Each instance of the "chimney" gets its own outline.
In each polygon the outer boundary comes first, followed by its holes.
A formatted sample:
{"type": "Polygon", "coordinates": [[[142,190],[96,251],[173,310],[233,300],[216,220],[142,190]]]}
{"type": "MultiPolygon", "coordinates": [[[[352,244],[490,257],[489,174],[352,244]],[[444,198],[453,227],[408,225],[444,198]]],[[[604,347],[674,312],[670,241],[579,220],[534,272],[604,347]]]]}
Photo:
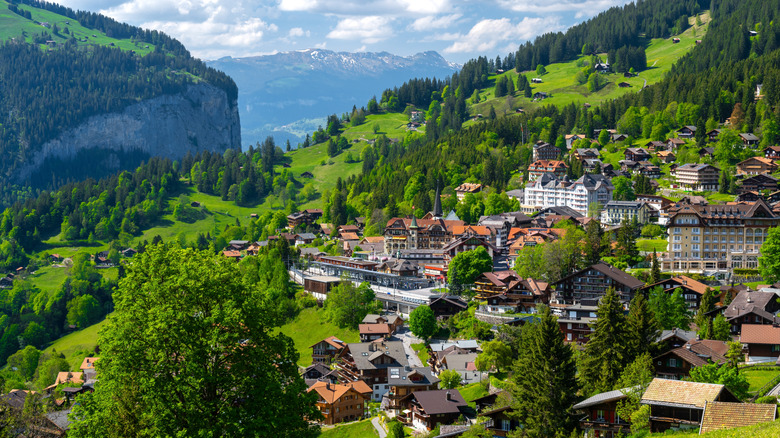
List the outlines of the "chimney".
{"type": "Polygon", "coordinates": [[[450,391],[447,391],[446,394],[446,400],[451,401],[452,399],[452,397],[450,391]]]}
{"type": "Polygon", "coordinates": [[[686,349],[690,351],[691,349],[691,345],[688,343],[687,342],[685,346],[686,348],[686,349]]]}

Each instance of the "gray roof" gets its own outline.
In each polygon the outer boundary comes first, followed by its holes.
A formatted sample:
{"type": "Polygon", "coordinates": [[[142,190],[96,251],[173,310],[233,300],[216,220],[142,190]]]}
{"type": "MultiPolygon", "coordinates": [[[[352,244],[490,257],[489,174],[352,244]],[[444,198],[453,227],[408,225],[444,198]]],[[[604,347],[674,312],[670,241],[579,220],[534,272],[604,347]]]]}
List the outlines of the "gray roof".
{"type": "Polygon", "coordinates": [[[625,388],[623,389],[615,390],[597,394],[573,406],[573,409],[583,409],[603,403],[623,399],[627,397],[627,393],[632,389],[630,388],[625,388]]]}
{"type": "Polygon", "coordinates": [[[463,397],[458,390],[452,389],[449,390],[443,389],[442,390],[422,391],[413,392],[413,397],[428,415],[452,413],[459,413],[460,409],[468,406],[463,397]],[[448,392],[450,395],[451,400],[447,400],[448,392]]]}
{"type": "Polygon", "coordinates": [[[739,133],[740,137],[748,141],[758,141],[759,139],[757,136],[752,133],[739,133]]]}
{"type": "Polygon", "coordinates": [[[584,216],[572,208],[567,206],[553,206],[551,207],[547,207],[541,210],[539,213],[540,216],[545,216],[549,214],[559,215],[564,216],[570,216],[574,218],[579,218],[584,216]]]}
{"type": "Polygon", "coordinates": [[[451,354],[446,356],[447,369],[451,370],[462,371],[467,371],[467,363],[473,363],[476,359],[479,353],[469,353],[467,354],[451,354]]]}
{"type": "Polygon", "coordinates": [[[478,349],[478,344],[476,340],[458,340],[451,342],[431,342],[430,346],[433,352],[441,351],[452,346],[456,346],[463,349],[478,349]]]}
{"type": "Polygon", "coordinates": [[[454,210],[451,210],[444,219],[445,220],[449,221],[452,220],[460,220],[454,210]]]}
{"type": "Polygon", "coordinates": [[[403,346],[403,342],[399,341],[384,341],[382,342],[360,343],[353,343],[347,345],[355,363],[357,368],[361,370],[376,369],[384,369],[389,367],[408,366],[408,360],[403,346]],[[395,360],[396,364],[382,364],[375,366],[371,361],[381,356],[383,353],[395,360]]]}
{"type": "Polygon", "coordinates": [[[688,341],[694,339],[698,337],[697,333],[693,331],[688,331],[676,328],[671,330],[663,330],[655,342],[662,342],[674,336],[676,336],[683,340],[688,341]]]}
{"type": "Polygon", "coordinates": [[[441,380],[434,375],[429,367],[413,367],[392,367],[388,368],[388,384],[392,386],[429,386],[437,383],[441,380]],[[413,372],[422,375],[422,379],[416,382],[409,379],[409,377],[413,372]]]}
{"type": "Polygon", "coordinates": [[[744,290],[739,292],[724,312],[724,316],[729,319],[752,312],[759,310],[765,312],[770,302],[779,296],[772,292],[763,290],[759,291],[754,291],[744,290]]]}
{"type": "Polygon", "coordinates": [[[312,240],[316,238],[316,235],[312,233],[298,233],[297,236],[303,239],[312,239],[312,240]]]}
{"type": "Polygon", "coordinates": [[[518,198],[522,199],[524,196],[524,190],[520,189],[516,189],[518,190],[511,190],[506,192],[507,196],[511,198],[518,198]]]}
{"type": "Polygon", "coordinates": [[[384,318],[387,322],[394,325],[399,318],[401,317],[396,314],[383,315],[373,314],[367,314],[362,321],[363,324],[375,324],[380,317],[384,318]]]}
{"type": "Polygon", "coordinates": [[[70,421],[68,420],[68,416],[70,413],[70,409],[65,410],[56,411],[46,414],[46,417],[55,425],[61,430],[65,431],[69,429],[70,421]]]}
{"type": "Polygon", "coordinates": [[[627,207],[637,209],[641,208],[644,202],[638,201],[620,201],[610,200],[605,206],[606,209],[613,207],[627,207]]]}

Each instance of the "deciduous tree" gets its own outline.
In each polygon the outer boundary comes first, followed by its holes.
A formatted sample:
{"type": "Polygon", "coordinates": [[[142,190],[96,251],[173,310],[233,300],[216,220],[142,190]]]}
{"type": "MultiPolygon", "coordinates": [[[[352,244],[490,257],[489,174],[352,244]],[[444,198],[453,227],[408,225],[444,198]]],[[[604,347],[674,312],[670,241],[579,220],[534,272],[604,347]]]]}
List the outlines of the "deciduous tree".
{"type": "Polygon", "coordinates": [[[435,334],[437,330],[436,319],[434,314],[430,307],[426,305],[421,305],[414,309],[409,316],[409,327],[412,333],[426,342],[435,334]]]}
{"type": "Polygon", "coordinates": [[[375,293],[370,287],[368,283],[363,282],[360,286],[356,286],[350,281],[344,280],[330,292],[326,301],[325,308],[327,314],[330,321],[341,327],[346,327],[357,329],[359,324],[365,317],[368,313],[378,313],[381,309],[381,304],[375,300],[375,293]]]}

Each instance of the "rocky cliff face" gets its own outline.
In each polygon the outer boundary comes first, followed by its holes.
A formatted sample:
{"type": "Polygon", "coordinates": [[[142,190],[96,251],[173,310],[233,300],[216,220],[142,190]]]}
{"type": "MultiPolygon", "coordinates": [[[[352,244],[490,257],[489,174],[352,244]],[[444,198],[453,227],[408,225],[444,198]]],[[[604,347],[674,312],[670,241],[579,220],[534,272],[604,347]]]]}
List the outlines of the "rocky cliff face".
{"type": "MultiPolygon", "coordinates": [[[[200,151],[223,151],[229,148],[241,148],[239,112],[236,102],[229,102],[225,91],[205,83],[189,85],[185,93],[174,95],[167,95],[147,100],[131,105],[121,112],[93,116],[79,126],[66,131],[53,140],[33,149],[35,151],[25,166],[18,171],[18,181],[22,182],[38,170],[46,159],[73,160],[80,151],[104,149],[121,153],[136,152],[175,159],[181,158],[189,151],[194,154],[200,151]]],[[[119,169],[122,163],[115,163],[119,169]]],[[[105,169],[112,172],[117,169],[105,169]]]]}

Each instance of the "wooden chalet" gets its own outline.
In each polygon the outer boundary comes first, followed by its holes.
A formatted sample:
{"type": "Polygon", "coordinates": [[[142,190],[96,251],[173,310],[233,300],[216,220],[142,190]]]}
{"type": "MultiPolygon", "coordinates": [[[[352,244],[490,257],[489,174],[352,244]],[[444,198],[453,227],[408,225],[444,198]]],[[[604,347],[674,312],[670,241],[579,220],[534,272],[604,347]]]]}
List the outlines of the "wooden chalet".
{"type": "Polygon", "coordinates": [[[340,377],[339,381],[351,381],[364,380],[372,389],[372,401],[380,401],[388,391],[388,374],[387,369],[393,367],[404,367],[409,365],[402,341],[379,340],[374,342],[360,343],[351,343],[346,345],[339,355],[335,365],[340,377]]]}
{"type": "Polygon", "coordinates": [[[780,146],[770,146],[765,148],[764,147],[763,153],[764,151],[764,157],[772,160],[776,160],[780,159],[780,146]]]}
{"type": "Polygon", "coordinates": [[[732,333],[741,333],[742,324],[750,324],[769,325],[780,324],[780,319],[774,315],[780,310],[780,305],[777,301],[777,296],[774,292],[762,291],[755,291],[748,289],[739,292],[723,313],[724,316],[731,325],[732,333]]]}
{"type": "Polygon", "coordinates": [[[691,139],[695,137],[696,130],[697,130],[696,126],[690,125],[686,125],[677,130],[677,136],[678,138],[687,139],[691,139]]]}
{"type": "Polygon", "coordinates": [[[411,412],[406,416],[398,417],[404,419],[418,429],[433,430],[440,424],[445,425],[453,423],[462,415],[468,412],[468,405],[458,390],[452,389],[448,390],[444,390],[422,391],[414,392],[410,400],[411,412]]]}
{"type": "Polygon", "coordinates": [[[644,283],[623,271],[603,262],[600,262],[565,277],[554,284],[554,290],[559,299],[569,303],[579,302],[585,299],[600,299],[610,287],[614,288],[622,301],[630,302],[636,290],[640,289],[644,283]]]}
{"type": "Polygon", "coordinates": [[[727,362],[725,355],[728,350],[728,346],[726,342],[714,340],[690,340],[682,346],[666,352],[658,356],[653,359],[656,377],[679,380],[690,375],[690,369],[701,366],[711,363],[723,364],[727,362]]]}
{"type": "Polygon", "coordinates": [[[641,404],[650,405],[650,422],[651,432],[663,432],[672,428],[699,428],[702,420],[704,410],[707,404],[714,401],[731,402],[739,402],[738,398],[731,393],[724,385],[654,378],[642,396],[641,404]]]}
{"type": "Polygon", "coordinates": [[[322,363],[329,364],[332,360],[338,356],[347,344],[334,336],[331,336],[311,346],[312,350],[312,363],[322,363]]]}
{"type": "Polygon", "coordinates": [[[649,293],[653,288],[660,287],[666,292],[671,295],[676,289],[680,289],[683,296],[689,309],[695,312],[700,306],[701,298],[708,289],[707,285],[684,275],[673,277],[642,287],[642,291],[649,293]]]}
{"type": "Polygon", "coordinates": [[[746,362],[750,363],[767,362],[777,363],[780,353],[780,325],[743,324],[740,336],[740,341],[747,350],[746,357],[746,362]]]}
{"type": "Polygon", "coordinates": [[[431,300],[429,306],[437,318],[444,318],[452,316],[468,308],[467,304],[462,298],[455,296],[443,295],[431,300]]]}
{"type": "Polygon", "coordinates": [[[736,164],[737,174],[740,175],[758,175],[771,173],[777,170],[778,165],[774,160],[763,157],[751,157],[736,164]]]}
{"type": "Polygon", "coordinates": [[[392,411],[397,415],[402,414],[404,410],[410,409],[410,402],[413,393],[421,391],[428,391],[437,390],[440,379],[432,374],[431,367],[407,367],[392,367],[387,369],[389,391],[387,395],[388,401],[388,410],[392,411]]]}
{"type": "Polygon", "coordinates": [[[742,180],[739,184],[737,190],[738,194],[743,194],[747,192],[761,192],[767,190],[773,192],[778,190],[778,179],[768,174],[759,174],[750,176],[742,180]]]}
{"type": "Polygon", "coordinates": [[[372,342],[381,339],[387,339],[392,334],[392,330],[389,324],[383,323],[375,323],[373,324],[359,324],[359,333],[361,342],[372,342]]]}
{"type": "Polygon", "coordinates": [[[631,161],[637,162],[650,160],[652,156],[649,151],[643,148],[627,148],[624,152],[625,159],[631,161]]]}
{"type": "Polygon", "coordinates": [[[371,391],[367,384],[361,381],[357,381],[344,384],[333,384],[329,382],[317,382],[308,389],[307,392],[316,392],[318,396],[316,405],[323,417],[322,424],[331,425],[337,424],[346,421],[353,421],[362,419],[366,411],[366,402],[368,401],[371,391]]]}
{"type": "Polygon", "coordinates": [[[625,388],[597,394],[581,402],[574,405],[573,409],[580,412],[585,417],[581,417],[579,421],[580,428],[585,432],[587,437],[614,438],[624,437],[626,433],[630,432],[630,419],[622,419],[617,413],[617,403],[627,398],[632,388],[625,388]]]}

